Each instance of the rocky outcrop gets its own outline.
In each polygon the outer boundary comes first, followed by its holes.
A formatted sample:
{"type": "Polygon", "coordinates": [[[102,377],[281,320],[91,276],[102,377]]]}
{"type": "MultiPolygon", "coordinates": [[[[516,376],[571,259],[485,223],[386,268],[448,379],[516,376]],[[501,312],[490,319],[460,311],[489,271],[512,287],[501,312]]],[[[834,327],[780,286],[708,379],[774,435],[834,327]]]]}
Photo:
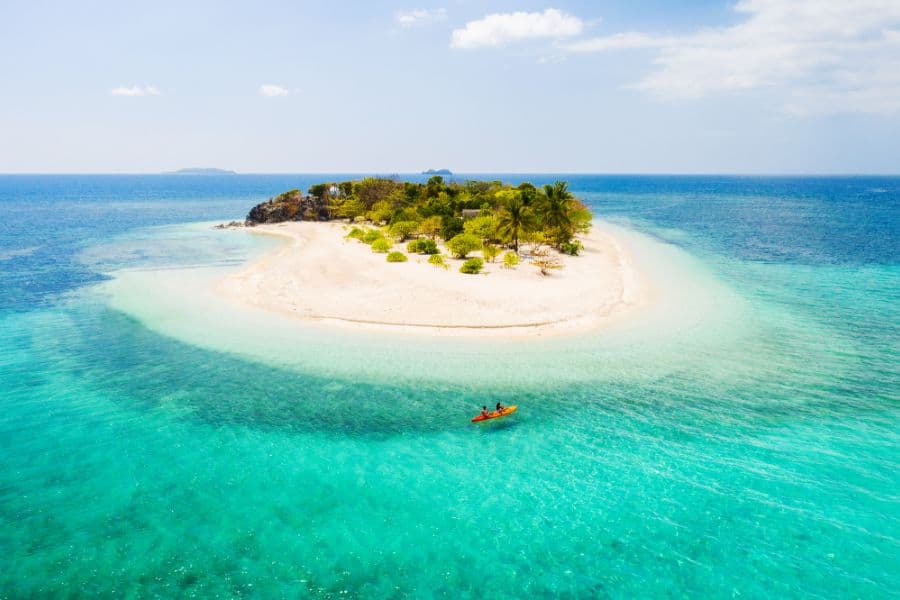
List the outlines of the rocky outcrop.
{"type": "Polygon", "coordinates": [[[246,224],[250,225],[298,220],[328,220],[330,216],[325,200],[314,196],[305,196],[297,189],[283,193],[276,197],[254,206],[247,215],[246,224]]]}

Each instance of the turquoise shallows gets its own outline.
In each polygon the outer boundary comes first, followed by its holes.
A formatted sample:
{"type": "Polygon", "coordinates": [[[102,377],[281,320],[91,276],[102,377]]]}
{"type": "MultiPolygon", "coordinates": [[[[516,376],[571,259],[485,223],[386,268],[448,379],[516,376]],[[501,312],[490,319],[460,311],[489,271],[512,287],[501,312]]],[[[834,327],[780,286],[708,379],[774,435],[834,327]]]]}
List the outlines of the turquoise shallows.
{"type": "MultiPolygon", "coordinates": [[[[258,199],[334,175],[181,178],[169,176],[0,176],[0,597],[213,597],[795,597],[896,598],[900,550],[900,178],[568,177],[574,190],[631,243],[673,296],[650,326],[627,325],[606,333],[512,345],[489,341],[433,340],[314,330],[279,337],[264,319],[247,328],[203,322],[203,306],[187,287],[174,303],[146,281],[191,272],[201,277],[236,267],[277,242],[236,232],[212,231],[207,222],[237,218],[258,199]],[[482,427],[467,422],[482,403],[519,403],[517,415],[482,427]]],[[[501,176],[497,178],[542,182],[554,176],[501,176]]]]}

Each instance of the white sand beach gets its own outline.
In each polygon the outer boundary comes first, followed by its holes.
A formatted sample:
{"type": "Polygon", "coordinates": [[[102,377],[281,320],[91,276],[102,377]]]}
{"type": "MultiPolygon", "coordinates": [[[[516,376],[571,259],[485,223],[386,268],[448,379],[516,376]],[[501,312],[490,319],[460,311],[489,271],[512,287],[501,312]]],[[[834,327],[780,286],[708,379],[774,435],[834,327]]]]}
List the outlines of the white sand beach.
{"type": "MultiPolygon", "coordinates": [[[[408,263],[387,263],[384,254],[373,253],[369,246],[345,237],[348,229],[339,223],[291,222],[255,227],[250,232],[286,237],[289,242],[218,282],[216,291],[235,302],[279,313],[293,318],[348,327],[435,335],[514,336],[571,333],[595,328],[642,304],[646,296],[645,282],[623,244],[601,226],[582,238],[585,248],[580,257],[558,255],[565,267],[543,277],[524,255],[521,264],[513,269],[504,269],[500,260],[486,264],[481,275],[460,274],[461,260],[448,259],[449,270],[429,265],[427,256],[410,254],[408,263]]],[[[405,250],[405,245],[397,243],[396,250],[405,250]]]]}

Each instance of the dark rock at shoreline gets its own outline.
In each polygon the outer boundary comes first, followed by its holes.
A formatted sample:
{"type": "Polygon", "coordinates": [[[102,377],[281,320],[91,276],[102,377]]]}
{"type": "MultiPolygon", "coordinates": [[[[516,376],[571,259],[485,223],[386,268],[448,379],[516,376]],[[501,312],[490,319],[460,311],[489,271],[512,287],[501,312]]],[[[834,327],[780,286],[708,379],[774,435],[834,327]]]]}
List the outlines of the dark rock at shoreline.
{"type": "Polygon", "coordinates": [[[218,224],[213,227],[216,229],[239,228],[244,227],[246,223],[237,221],[230,221],[232,222],[218,224]]]}
{"type": "Polygon", "coordinates": [[[246,225],[250,226],[263,223],[274,223],[299,220],[329,220],[329,213],[325,200],[314,196],[304,196],[300,191],[295,189],[287,192],[254,206],[247,215],[246,225]]]}

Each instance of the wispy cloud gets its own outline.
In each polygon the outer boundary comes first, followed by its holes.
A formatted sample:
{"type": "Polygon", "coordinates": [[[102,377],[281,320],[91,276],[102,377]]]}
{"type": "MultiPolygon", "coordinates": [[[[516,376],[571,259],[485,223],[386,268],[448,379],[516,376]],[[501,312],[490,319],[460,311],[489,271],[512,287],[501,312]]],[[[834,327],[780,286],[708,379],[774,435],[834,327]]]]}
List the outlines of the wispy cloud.
{"type": "Polygon", "coordinates": [[[110,94],[116,96],[134,97],[151,96],[156,96],[161,94],[158,88],[152,85],[140,86],[135,85],[130,87],[126,86],[115,87],[110,90],[110,94]]]}
{"type": "Polygon", "coordinates": [[[717,93],[764,89],[780,95],[785,109],[797,114],[826,114],[842,112],[889,113],[900,112],[900,1],[887,0],[742,0],[733,7],[742,19],[732,26],[702,30],[677,36],[630,32],[580,41],[562,46],[570,52],[597,52],[634,48],[654,48],[656,68],[632,86],[663,97],[700,97],[717,93]]]}
{"type": "Polygon", "coordinates": [[[447,11],[443,8],[435,9],[415,9],[395,12],[395,19],[398,24],[404,27],[409,27],[431,23],[447,19],[447,11]]]}
{"type": "Polygon", "coordinates": [[[458,48],[499,47],[515,42],[536,39],[561,39],[579,35],[585,26],[582,20],[557,9],[549,8],[541,12],[521,12],[489,14],[481,19],[466,23],[465,27],[452,32],[451,47],[458,48]]]}
{"type": "Polygon", "coordinates": [[[275,97],[286,96],[290,94],[289,90],[279,85],[271,84],[262,84],[259,89],[259,94],[265,97],[275,97]]]}

